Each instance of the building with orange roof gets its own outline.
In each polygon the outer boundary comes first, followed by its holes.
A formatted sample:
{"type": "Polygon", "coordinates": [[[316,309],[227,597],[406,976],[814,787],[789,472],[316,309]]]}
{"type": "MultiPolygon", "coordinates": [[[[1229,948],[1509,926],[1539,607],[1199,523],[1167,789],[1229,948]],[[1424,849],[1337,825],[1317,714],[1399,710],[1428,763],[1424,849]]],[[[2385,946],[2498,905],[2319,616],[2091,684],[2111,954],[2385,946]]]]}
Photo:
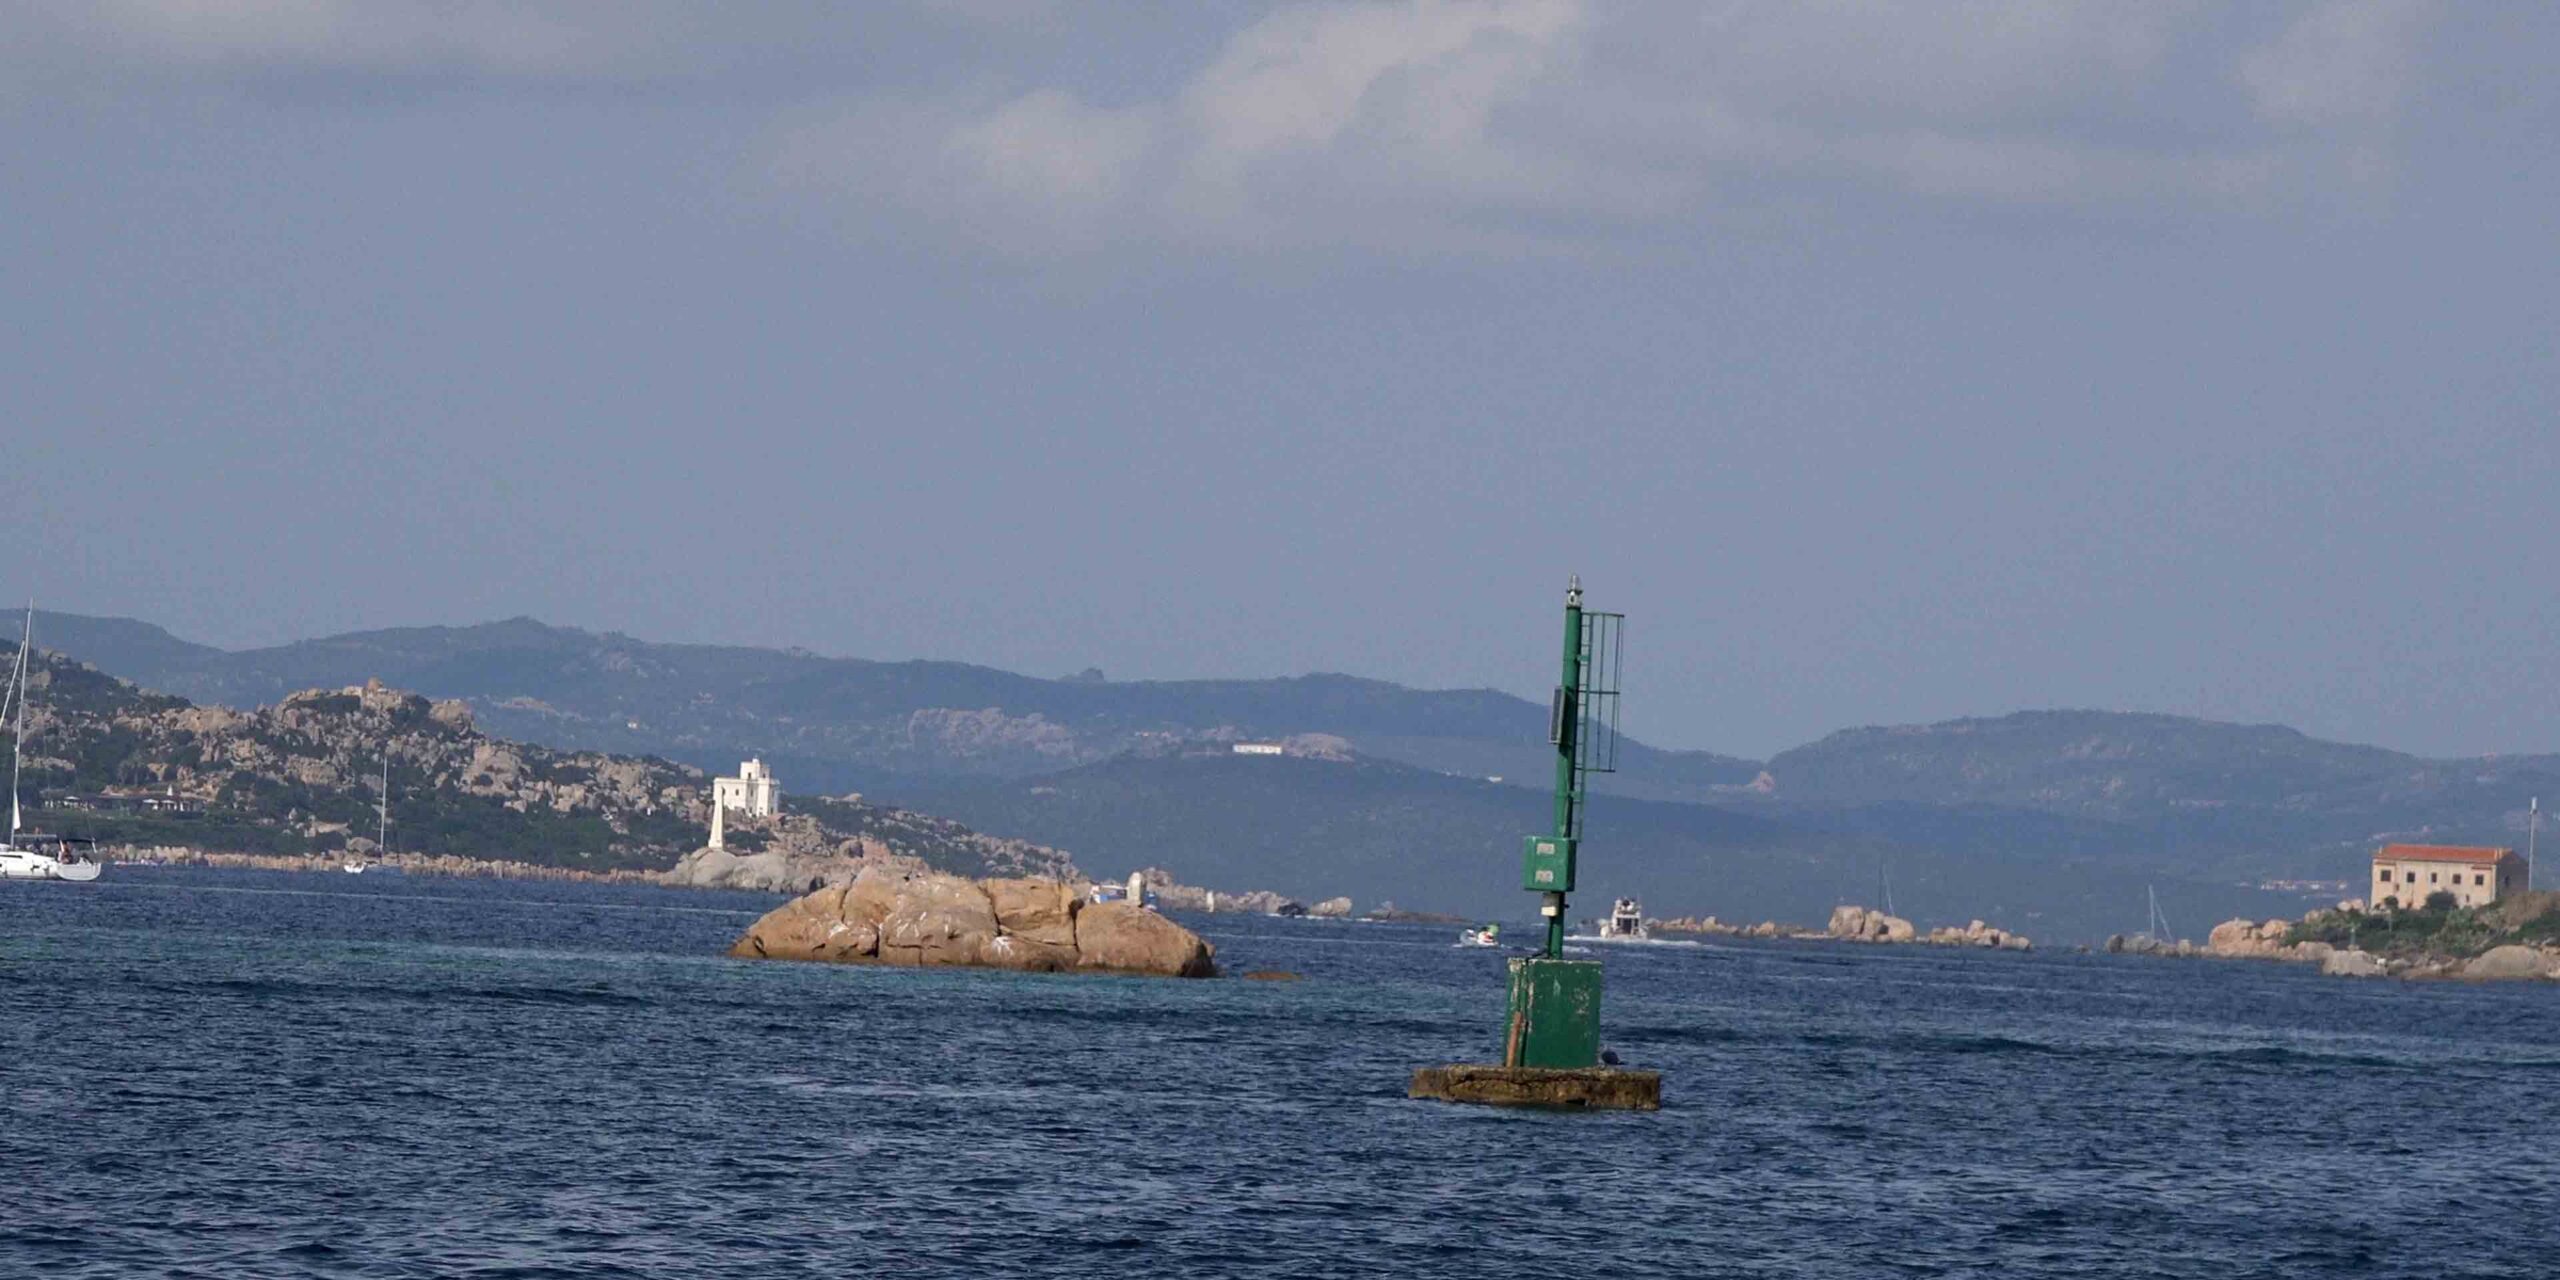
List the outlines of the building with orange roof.
{"type": "Polygon", "coordinates": [[[2378,906],[2394,903],[2407,909],[2422,906],[2435,892],[2450,892],[2458,906],[2482,907],[2523,889],[2526,875],[2525,862],[2512,848],[2388,843],[2372,855],[2372,902],[2378,906]]]}

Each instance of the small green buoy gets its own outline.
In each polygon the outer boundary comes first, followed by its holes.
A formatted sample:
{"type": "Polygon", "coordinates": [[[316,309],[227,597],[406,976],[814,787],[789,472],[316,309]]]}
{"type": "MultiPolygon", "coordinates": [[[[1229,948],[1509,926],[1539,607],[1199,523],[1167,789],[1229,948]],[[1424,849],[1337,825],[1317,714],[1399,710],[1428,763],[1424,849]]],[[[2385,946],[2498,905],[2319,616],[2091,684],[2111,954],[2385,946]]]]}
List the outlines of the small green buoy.
{"type": "Polygon", "coordinates": [[[1601,964],[1564,958],[1566,896],[1575,889],[1588,777],[1614,770],[1617,737],[1618,673],[1623,615],[1585,610],[1578,576],[1571,581],[1566,595],[1562,674],[1551,705],[1550,740],[1556,751],[1554,831],[1525,841],[1523,887],[1540,894],[1545,933],[1540,953],[1511,959],[1501,1064],[1418,1068],[1409,1087],[1409,1097],[1491,1104],[1650,1110],[1660,1107],[1659,1073],[1603,1066],[1600,1059],[1601,964]]]}

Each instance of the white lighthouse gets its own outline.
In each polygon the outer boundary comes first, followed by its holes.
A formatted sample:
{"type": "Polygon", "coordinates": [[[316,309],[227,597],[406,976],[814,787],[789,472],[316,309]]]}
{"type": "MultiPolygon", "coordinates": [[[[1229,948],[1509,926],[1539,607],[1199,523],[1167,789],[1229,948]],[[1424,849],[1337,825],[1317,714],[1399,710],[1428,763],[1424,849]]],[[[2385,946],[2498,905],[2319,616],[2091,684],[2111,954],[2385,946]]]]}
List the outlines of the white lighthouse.
{"type": "Polygon", "coordinates": [[[714,778],[712,786],[714,808],[735,811],[751,817],[770,817],[779,811],[780,791],[778,781],[757,757],[742,762],[738,776],[714,778]]]}

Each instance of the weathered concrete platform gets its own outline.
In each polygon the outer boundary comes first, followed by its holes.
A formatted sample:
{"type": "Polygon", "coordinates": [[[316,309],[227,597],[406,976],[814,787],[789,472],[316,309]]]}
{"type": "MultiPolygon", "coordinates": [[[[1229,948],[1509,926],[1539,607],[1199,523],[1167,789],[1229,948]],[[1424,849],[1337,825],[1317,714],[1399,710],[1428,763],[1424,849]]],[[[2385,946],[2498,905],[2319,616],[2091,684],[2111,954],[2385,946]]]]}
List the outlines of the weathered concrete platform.
{"type": "Polygon", "coordinates": [[[1660,1110],[1661,1089],[1659,1072],[1605,1067],[1558,1069],[1461,1064],[1415,1070],[1408,1091],[1409,1098],[1494,1105],[1580,1109],[1660,1110]]]}

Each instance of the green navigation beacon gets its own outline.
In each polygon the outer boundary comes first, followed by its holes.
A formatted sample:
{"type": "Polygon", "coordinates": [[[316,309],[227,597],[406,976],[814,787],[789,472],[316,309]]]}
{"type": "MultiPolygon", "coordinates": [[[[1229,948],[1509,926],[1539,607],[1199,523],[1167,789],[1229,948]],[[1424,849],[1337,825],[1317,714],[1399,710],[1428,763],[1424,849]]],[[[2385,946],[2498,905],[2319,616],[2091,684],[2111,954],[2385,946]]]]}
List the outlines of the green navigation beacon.
{"type": "Polygon", "coordinates": [[[1561,677],[1552,697],[1548,737],[1555,751],[1554,830],[1527,838],[1523,867],[1523,887],[1538,894],[1545,930],[1541,954],[1511,960],[1504,1066],[1585,1069],[1599,1064],[1600,963],[1563,958],[1568,893],[1574,890],[1588,777],[1614,769],[1622,615],[1585,610],[1578,576],[1570,580],[1565,600],[1561,677]]]}
{"type": "Polygon", "coordinates": [[[1538,895],[1545,930],[1539,952],[1509,960],[1507,1012],[1500,1065],[1461,1065],[1417,1070],[1408,1094],[1417,1098],[1526,1105],[1652,1109],[1659,1107],[1659,1073],[1600,1065],[1601,963],[1564,957],[1565,911],[1576,884],[1589,776],[1614,771],[1618,732],[1618,681],[1623,615],[1585,610],[1578,575],[1566,592],[1561,678],[1552,699],[1548,738],[1555,754],[1554,830],[1526,838],[1521,864],[1522,886],[1538,895]]]}

